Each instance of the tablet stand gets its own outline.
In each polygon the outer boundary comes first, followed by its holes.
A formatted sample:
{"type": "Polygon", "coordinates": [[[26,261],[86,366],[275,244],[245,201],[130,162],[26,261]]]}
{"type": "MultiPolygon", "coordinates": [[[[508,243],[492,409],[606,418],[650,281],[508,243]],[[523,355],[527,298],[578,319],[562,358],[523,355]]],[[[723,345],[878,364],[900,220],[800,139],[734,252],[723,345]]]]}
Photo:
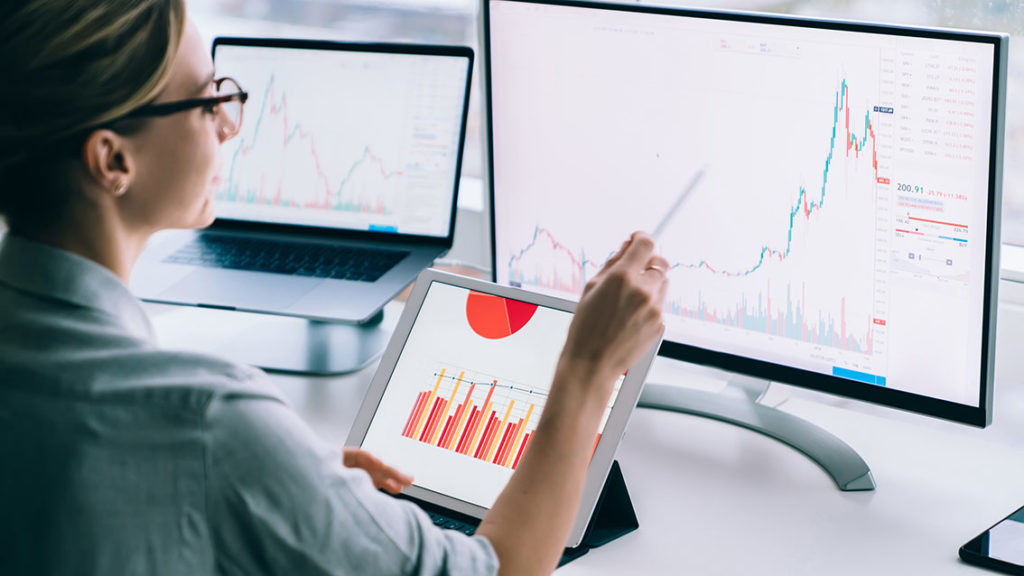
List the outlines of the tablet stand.
{"type": "Polygon", "coordinates": [[[563,565],[585,554],[591,549],[601,546],[637,529],[639,525],[618,461],[614,460],[612,464],[581,544],[573,548],[566,548],[558,566],[563,565]]]}

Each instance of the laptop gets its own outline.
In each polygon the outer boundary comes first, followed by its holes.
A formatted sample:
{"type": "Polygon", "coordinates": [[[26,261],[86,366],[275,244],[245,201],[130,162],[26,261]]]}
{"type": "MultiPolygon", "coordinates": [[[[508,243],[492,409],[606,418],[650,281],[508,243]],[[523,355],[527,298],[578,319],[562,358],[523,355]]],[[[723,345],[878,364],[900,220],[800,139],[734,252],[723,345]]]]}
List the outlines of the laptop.
{"type": "MultiPolygon", "coordinates": [[[[399,496],[417,503],[438,526],[472,535],[528,451],[537,428],[576,306],[575,302],[429,269],[420,274],[352,426],[346,445],[361,447],[416,479],[399,496]]],[[[617,382],[598,428],[582,496],[563,557],[564,563],[639,526],[614,456],[660,342],[655,342],[617,382]]]]}
{"type": "Polygon", "coordinates": [[[217,38],[212,45],[217,76],[230,76],[249,93],[240,133],[223,146],[222,186],[213,194],[218,219],[202,231],[175,231],[155,235],[140,258],[131,285],[138,296],[149,301],[295,316],[360,324],[378,317],[383,306],[416,278],[418,273],[451,248],[474,53],[470,48],[276,39],[217,38]]]}

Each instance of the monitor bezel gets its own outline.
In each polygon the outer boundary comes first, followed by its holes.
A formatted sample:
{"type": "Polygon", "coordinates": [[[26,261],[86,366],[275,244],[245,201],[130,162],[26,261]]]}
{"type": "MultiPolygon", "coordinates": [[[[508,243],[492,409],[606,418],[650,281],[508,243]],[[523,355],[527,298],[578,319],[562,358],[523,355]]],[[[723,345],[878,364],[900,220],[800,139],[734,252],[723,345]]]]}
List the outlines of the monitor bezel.
{"type": "Polygon", "coordinates": [[[805,17],[764,13],[562,0],[484,0],[482,8],[482,32],[486,118],[492,279],[497,282],[497,266],[494,163],[491,61],[490,2],[504,2],[718,20],[914,37],[990,44],[993,49],[993,85],[990,145],[984,293],[978,404],[974,406],[854,381],[839,377],[704,348],[666,339],[659,350],[659,356],[712,367],[745,375],[979,427],[991,425],[995,353],[996,317],[1000,240],[1000,215],[1002,203],[1002,177],[1008,35],[996,33],[805,17]]]}
{"type": "Polygon", "coordinates": [[[220,230],[286,233],[300,236],[338,239],[369,240],[386,243],[405,243],[412,242],[449,248],[453,245],[462,166],[467,132],[471,89],[475,57],[475,51],[467,46],[373,42],[351,42],[327,40],[283,38],[221,36],[215,38],[212,44],[211,55],[215,62],[218,47],[229,46],[315,50],[328,51],[437,56],[463,58],[467,60],[467,68],[459,140],[455,162],[454,187],[449,214],[449,226],[446,234],[442,236],[385,232],[347,228],[336,228],[321,226],[275,223],[217,217],[210,228],[220,230]]]}

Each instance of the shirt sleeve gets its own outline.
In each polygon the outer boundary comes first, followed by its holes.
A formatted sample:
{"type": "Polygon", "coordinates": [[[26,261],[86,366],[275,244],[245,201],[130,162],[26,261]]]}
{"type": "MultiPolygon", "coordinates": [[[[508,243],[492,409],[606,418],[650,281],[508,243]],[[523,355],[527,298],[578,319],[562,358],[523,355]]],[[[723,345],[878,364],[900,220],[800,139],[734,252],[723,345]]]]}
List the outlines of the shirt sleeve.
{"type": "Polygon", "coordinates": [[[206,427],[207,518],[216,556],[218,574],[301,574],[306,575],[373,574],[378,575],[496,574],[499,560],[487,538],[437,528],[417,506],[376,491],[365,472],[342,466],[340,451],[328,449],[288,406],[271,396],[239,393],[221,395],[208,407],[206,427]]]}

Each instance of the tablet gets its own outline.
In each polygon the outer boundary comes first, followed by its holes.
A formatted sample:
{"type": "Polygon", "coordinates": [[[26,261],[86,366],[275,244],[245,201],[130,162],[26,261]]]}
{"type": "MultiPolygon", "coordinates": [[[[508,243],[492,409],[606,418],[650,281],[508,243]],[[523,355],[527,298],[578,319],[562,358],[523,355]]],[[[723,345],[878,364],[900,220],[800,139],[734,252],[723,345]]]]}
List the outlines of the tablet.
{"type": "MultiPolygon", "coordinates": [[[[347,444],[361,447],[416,479],[403,493],[415,499],[477,519],[482,519],[506,484],[529,446],[542,412],[575,309],[575,302],[428,269],[420,274],[353,425],[347,444]]],[[[658,347],[657,342],[617,382],[597,432],[581,502],[567,546],[580,545],[612,463],[613,457],[658,347]]]]}

